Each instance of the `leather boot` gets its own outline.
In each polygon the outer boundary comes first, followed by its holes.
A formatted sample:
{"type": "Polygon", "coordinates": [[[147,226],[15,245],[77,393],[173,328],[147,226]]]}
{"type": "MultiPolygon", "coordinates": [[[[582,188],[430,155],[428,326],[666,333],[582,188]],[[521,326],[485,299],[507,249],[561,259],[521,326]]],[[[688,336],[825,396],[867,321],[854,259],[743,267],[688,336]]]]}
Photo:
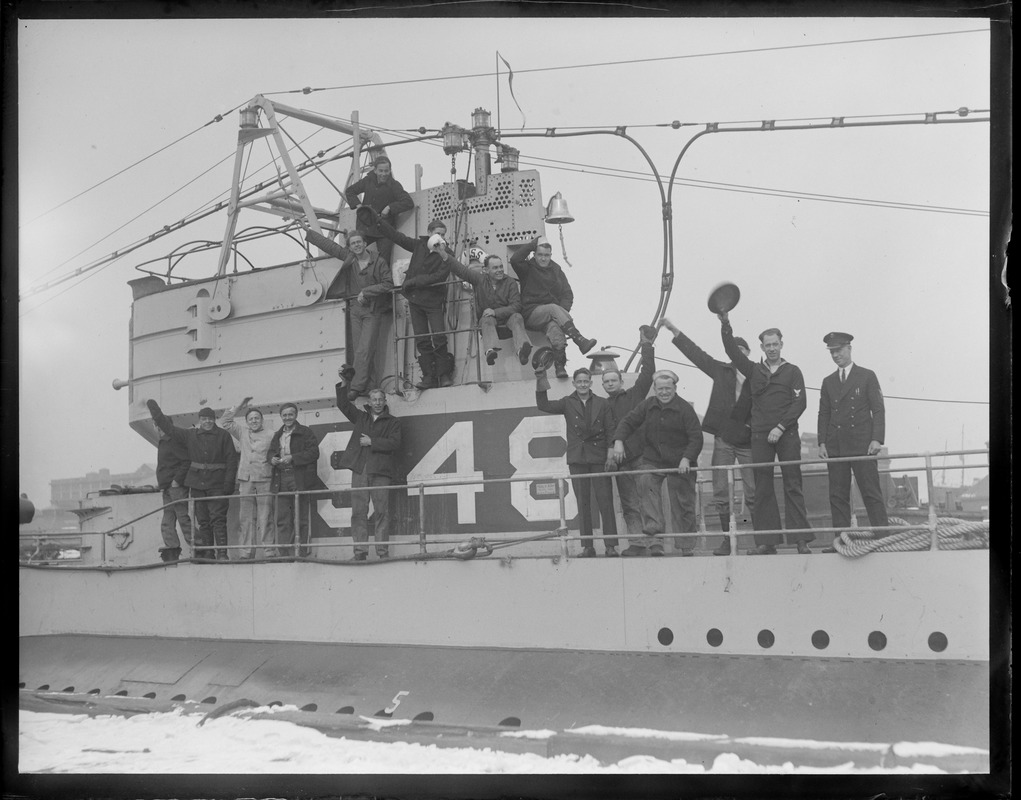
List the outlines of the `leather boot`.
{"type": "Polygon", "coordinates": [[[160,548],[159,551],[161,559],[164,563],[170,563],[178,561],[181,552],[181,548],[176,548],[169,547],[165,548],[160,548]]]}
{"type": "Polygon", "coordinates": [[[452,377],[454,368],[454,359],[452,355],[447,352],[435,355],[436,370],[438,377],[438,382],[440,387],[450,387],[453,383],[452,377]]]}
{"type": "Polygon", "coordinates": [[[420,389],[426,389],[435,388],[438,384],[436,380],[435,369],[435,357],[433,353],[423,353],[419,355],[418,360],[422,374],[420,381],[415,385],[420,389]]]}
{"type": "Polygon", "coordinates": [[[583,336],[578,330],[572,320],[560,326],[563,331],[579,348],[582,354],[585,354],[597,345],[596,339],[589,339],[583,336]]]}
{"type": "Polygon", "coordinates": [[[554,362],[555,374],[557,378],[564,379],[569,377],[566,367],[567,358],[565,349],[558,348],[554,348],[554,362]]]}

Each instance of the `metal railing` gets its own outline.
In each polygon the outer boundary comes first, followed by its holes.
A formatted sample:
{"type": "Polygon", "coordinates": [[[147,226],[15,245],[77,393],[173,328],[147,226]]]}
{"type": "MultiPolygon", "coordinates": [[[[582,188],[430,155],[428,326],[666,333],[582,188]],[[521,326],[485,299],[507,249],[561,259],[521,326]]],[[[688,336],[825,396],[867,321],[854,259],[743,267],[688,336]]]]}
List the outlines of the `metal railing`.
{"type": "MultiPolygon", "coordinates": [[[[321,537],[312,544],[313,500],[383,489],[413,493],[417,500],[418,513],[416,538],[419,554],[432,557],[428,545],[464,545],[467,535],[428,536],[426,530],[425,496],[427,488],[555,481],[559,512],[558,526],[555,530],[525,537],[485,537],[498,548],[555,539],[559,542],[561,555],[570,556],[569,542],[583,541],[590,546],[596,540],[611,537],[573,535],[569,532],[566,501],[568,480],[589,480],[620,475],[679,474],[679,469],[655,468],[651,469],[619,470],[573,475],[560,473],[518,474],[513,476],[483,479],[442,479],[367,487],[344,487],[333,489],[299,490],[245,494],[244,498],[293,497],[293,542],[256,542],[237,544],[195,544],[198,531],[195,521],[195,503],[238,498],[237,494],[197,498],[191,496],[174,501],[126,521],[107,531],[51,534],[22,534],[19,538],[40,542],[71,537],[83,540],[88,536],[101,536],[101,562],[106,563],[106,539],[127,527],[180,503],[186,503],[193,530],[192,550],[197,555],[219,550],[276,550],[281,558],[306,560],[300,553],[305,548],[336,548],[362,544],[382,547],[407,546],[407,541],[352,540],[324,542],[321,537]],[[307,517],[308,540],[302,540],[300,516],[304,507],[307,517]]],[[[936,466],[934,458],[944,456],[989,455],[986,449],[965,450],[849,457],[691,467],[690,472],[696,475],[695,512],[698,530],[665,532],[656,536],[662,540],[691,539],[707,536],[705,507],[715,505],[715,498],[705,502],[703,495],[707,483],[712,493],[712,473],[721,469],[728,473],[728,504],[731,509],[736,507],[736,471],[741,469],[770,468],[808,465],[819,467],[831,463],[870,461],[923,460],[923,465],[878,470],[882,474],[925,471],[928,490],[926,523],[866,527],[878,533],[924,530],[930,531],[930,550],[941,549],[937,532],[938,518],[934,472],[988,468],[988,462],[936,466]]],[[[738,553],[737,536],[750,534],[792,534],[804,529],[739,530],[735,523],[727,533],[733,555],[738,553]]],[[[811,527],[813,533],[836,533],[848,528],[811,527]]],[[[617,538],[630,538],[625,531],[617,538]]],[[[808,474],[823,475],[822,469],[808,474]]]]}

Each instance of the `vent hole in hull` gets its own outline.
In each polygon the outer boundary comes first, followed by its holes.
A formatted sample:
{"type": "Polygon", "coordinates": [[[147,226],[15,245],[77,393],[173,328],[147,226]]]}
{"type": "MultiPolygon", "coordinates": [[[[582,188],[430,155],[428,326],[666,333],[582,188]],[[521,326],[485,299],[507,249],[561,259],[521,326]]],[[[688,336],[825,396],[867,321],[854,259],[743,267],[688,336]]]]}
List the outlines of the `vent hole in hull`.
{"type": "Polygon", "coordinates": [[[72,693],[75,691],[75,687],[73,685],[71,686],[66,687],[61,691],[64,693],[72,693]]]}
{"type": "Polygon", "coordinates": [[[723,641],[723,633],[718,629],[714,628],[707,631],[706,638],[708,644],[713,647],[719,647],[723,641]]]}
{"type": "Polygon", "coordinates": [[[760,631],[757,637],[758,644],[765,649],[772,647],[775,642],[775,635],[770,631],[766,629],[760,631]]]}
{"type": "Polygon", "coordinates": [[[49,684],[43,684],[43,685],[38,686],[36,691],[48,691],[50,688],[49,684]]]}
{"type": "Polygon", "coordinates": [[[822,630],[817,630],[812,635],[811,640],[814,647],[821,650],[827,648],[830,642],[830,639],[827,633],[822,630]]]}
{"type": "Polygon", "coordinates": [[[99,695],[101,691],[99,688],[93,688],[95,689],[90,689],[87,694],[92,695],[99,695]]]}
{"type": "Polygon", "coordinates": [[[335,713],[340,714],[354,715],[354,706],[345,706],[338,709],[335,713]]]}
{"type": "Polygon", "coordinates": [[[182,694],[178,694],[171,698],[173,702],[182,702],[186,701],[186,695],[182,694]]]}
{"type": "Polygon", "coordinates": [[[868,637],[868,644],[871,649],[878,651],[885,649],[887,642],[887,637],[881,631],[872,631],[868,637]]]}
{"type": "Polygon", "coordinates": [[[318,708],[317,703],[309,703],[299,709],[305,712],[316,712],[318,708]]]}
{"type": "Polygon", "coordinates": [[[120,690],[116,692],[114,696],[126,697],[128,694],[127,690],[120,690]]]}
{"type": "Polygon", "coordinates": [[[948,647],[948,640],[945,634],[937,631],[931,634],[928,639],[928,645],[933,652],[942,652],[948,647]]]}
{"type": "Polygon", "coordinates": [[[386,712],[385,709],[382,709],[378,711],[372,716],[376,717],[389,719],[392,718],[392,712],[386,712]]]}
{"type": "Polygon", "coordinates": [[[508,717],[498,723],[499,726],[506,727],[521,727],[521,720],[516,717],[508,717]]]}
{"type": "Polygon", "coordinates": [[[658,640],[663,646],[668,646],[673,642],[674,636],[672,632],[669,628],[664,627],[660,629],[657,635],[658,640]]]}
{"type": "Polygon", "coordinates": [[[206,704],[216,704],[217,700],[216,696],[209,696],[201,701],[201,703],[206,704]]]}
{"type": "Polygon", "coordinates": [[[418,722],[423,721],[434,721],[434,713],[427,711],[417,714],[412,720],[418,722]]]}
{"type": "Polygon", "coordinates": [[[155,699],[156,697],[156,693],[154,692],[149,692],[143,695],[143,697],[147,699],[155,699]]]}

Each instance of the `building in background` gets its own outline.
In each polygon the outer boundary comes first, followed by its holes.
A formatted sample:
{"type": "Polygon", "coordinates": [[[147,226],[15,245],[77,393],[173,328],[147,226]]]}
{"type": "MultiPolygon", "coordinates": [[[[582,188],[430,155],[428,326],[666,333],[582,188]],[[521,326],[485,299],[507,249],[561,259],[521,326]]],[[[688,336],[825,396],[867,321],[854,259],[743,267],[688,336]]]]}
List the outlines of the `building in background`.
{"type": "Polygon", "coordinates": [[[104,468],[96,472],[91,472],[82,477],[55,479],[50,482],[51,492],[51,507],[57,509],[75,509],[79,507],[79,501],[84,500],[89,493],[109,488],[113,485],[130,486],[155,485],[155,466],[148,464],[144,464],[132,473],[112,474],[109,469],[104,468]]]}

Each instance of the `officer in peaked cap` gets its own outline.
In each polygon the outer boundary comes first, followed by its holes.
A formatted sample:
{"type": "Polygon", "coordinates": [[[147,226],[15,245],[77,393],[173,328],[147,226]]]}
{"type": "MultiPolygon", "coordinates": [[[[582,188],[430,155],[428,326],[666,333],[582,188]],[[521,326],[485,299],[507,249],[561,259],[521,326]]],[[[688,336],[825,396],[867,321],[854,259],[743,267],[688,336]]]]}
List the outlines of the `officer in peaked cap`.
{"type": "Polygon", "coordinates": [[[853,340],[853,335],[843,332],[830,332],[824,336],[823,340],[828,349],[832,351],[843,347],[850,344],[853,340]]]}
{"type": "MultiPolygon", "coordinates": [[[[825,459],[879,454],[885,438],[885,404],[876,373],[853,362],[851,343],[854,337],[846,332],[832,331],[822,339],[838,369],[822,382],[818,422],[819,456],[825,459]]],[[[888,526],[888,518],[880,485],[877,460],[828,463],[829,495],[833,527],[846,528],[851,525],[850,482],[853,471],[871,526],[888,526]]]]}

